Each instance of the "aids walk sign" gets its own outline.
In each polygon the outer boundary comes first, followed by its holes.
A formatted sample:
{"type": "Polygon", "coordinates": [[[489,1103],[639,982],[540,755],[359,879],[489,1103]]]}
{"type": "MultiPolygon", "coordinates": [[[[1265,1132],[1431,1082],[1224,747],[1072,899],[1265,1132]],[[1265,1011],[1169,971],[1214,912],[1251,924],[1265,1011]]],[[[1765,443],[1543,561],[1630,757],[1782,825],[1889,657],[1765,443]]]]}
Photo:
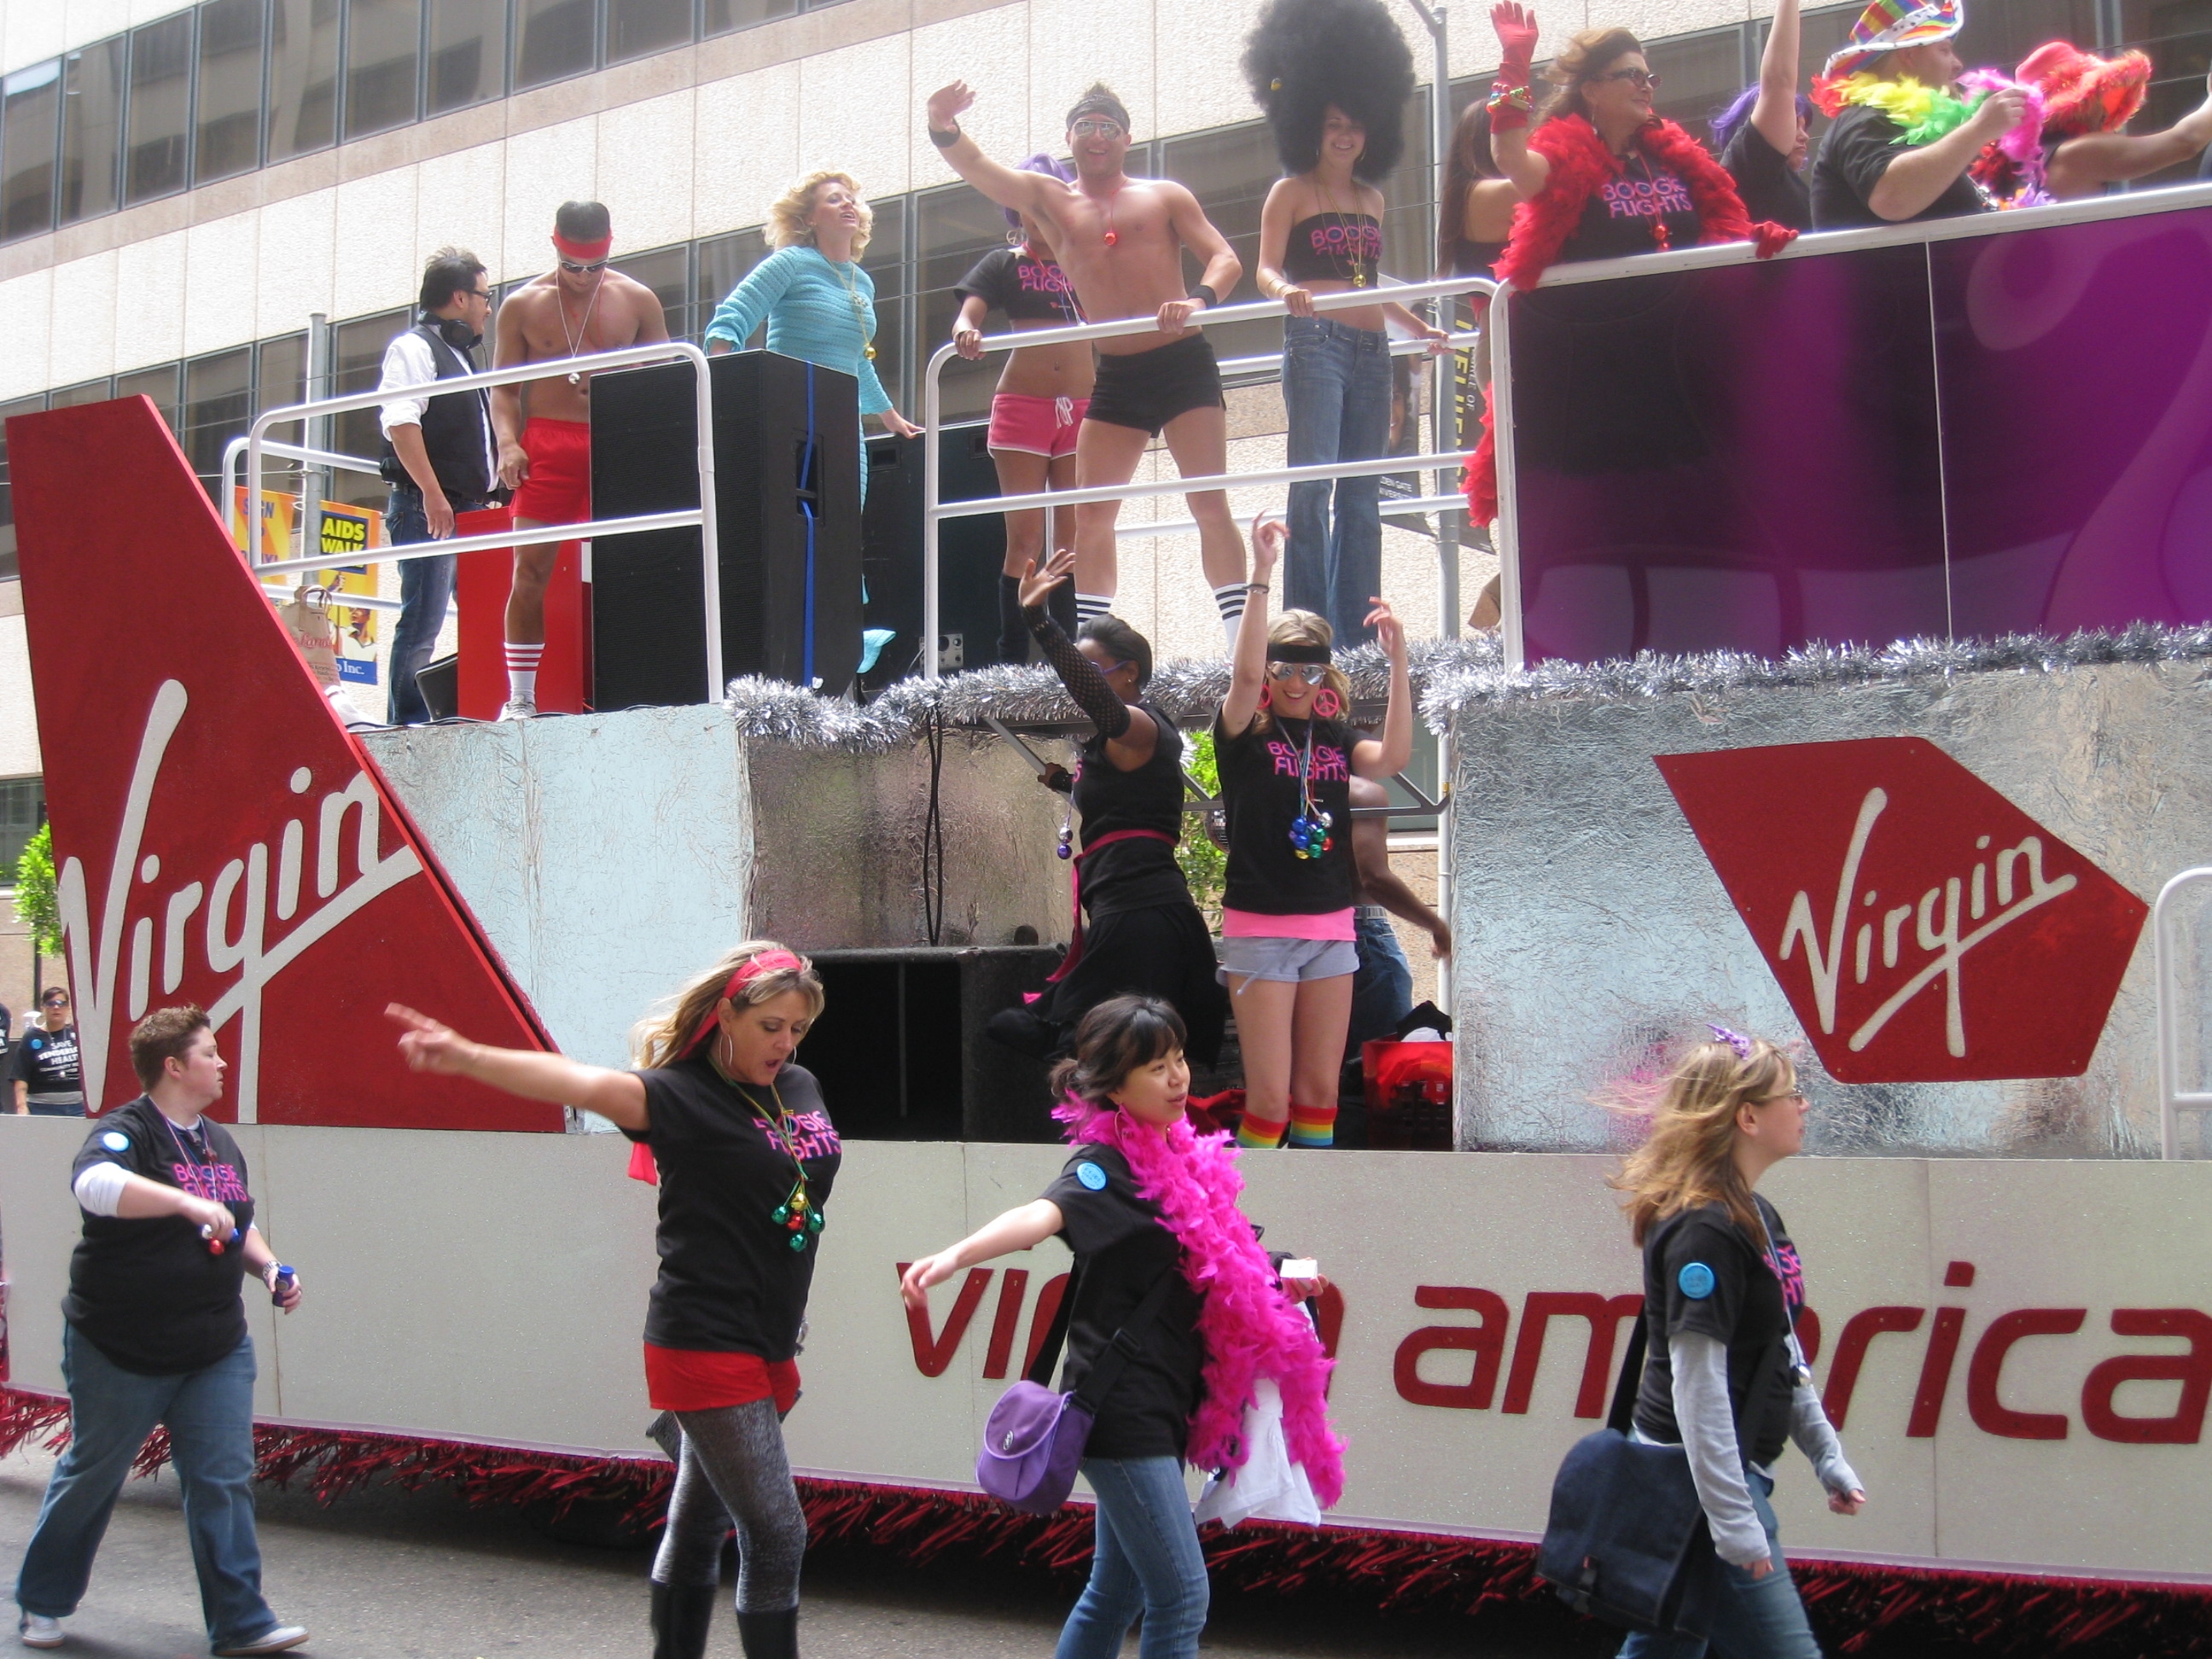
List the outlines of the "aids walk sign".
{"type": "Polygon", "coordinates": [[[405,1070],[383,1007],[396,1000],[431,1010],[479,1040],[504,1046],[550,1048],[538,1022],[365,753],[346,731],[227,536],[222,523],[150,402],[141,397],[18,417],[7,422],[25,610],[65,939],[88,1102],[105,1109],[138,1092],[128,1057],[128,1030],[152,1007],[190,1001],[207,1008],[230,1071],[217,1115],[244,1122],[559,1131],[561,1109],[513,1100],[470,1082],[405,1070]]]}
{"type": "Polygon", "coordinates": [[[1892,738],[1660,756],[1655,761],[1829,1074],[1845,1083],[1938,1082],[2076,1076],[2087,1071],[2148,911],[2142,900],[1936,746],[1919,738],[1892,738]]]}

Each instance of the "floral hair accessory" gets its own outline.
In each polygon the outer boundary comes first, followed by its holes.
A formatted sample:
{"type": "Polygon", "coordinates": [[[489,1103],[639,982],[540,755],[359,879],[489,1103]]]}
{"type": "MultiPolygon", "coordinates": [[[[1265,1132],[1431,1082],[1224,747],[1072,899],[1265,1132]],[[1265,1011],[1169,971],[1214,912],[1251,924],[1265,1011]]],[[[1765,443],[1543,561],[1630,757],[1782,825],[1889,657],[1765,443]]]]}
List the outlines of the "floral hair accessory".
{"type": "Polygon", "coordinates": [[[1706,1022],[1716,1040],[1729,1046],[1739,1059],[1748,1059],[1752,1054],[1753,1042],[1751,1038],[1717,1024],[1706,1022]]]}

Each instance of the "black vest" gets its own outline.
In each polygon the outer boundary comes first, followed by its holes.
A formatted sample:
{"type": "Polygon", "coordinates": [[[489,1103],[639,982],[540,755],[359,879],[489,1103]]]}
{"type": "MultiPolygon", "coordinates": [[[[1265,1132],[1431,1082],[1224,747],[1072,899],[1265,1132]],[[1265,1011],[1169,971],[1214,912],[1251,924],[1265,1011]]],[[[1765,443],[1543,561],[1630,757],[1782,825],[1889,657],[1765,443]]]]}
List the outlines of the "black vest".
{"type": "MultiPolygon", "coordinates": [[[[488,393],[481,387],[426,399],[421,426],[426,451],[442,490],[455,507],[463,510],[491,499],[495,480],[486,475],[489,426],[488,393]]],[[[457,379],[477,371],[471,352],[470,367],[465,369],[442,337],[435,323],[424,321],[410,330],[429,343],[438,380],[457,379]]],[[[383,452],[383,477],[394,484],[412,487],[413,482],[386,438],[383,452]]]]}

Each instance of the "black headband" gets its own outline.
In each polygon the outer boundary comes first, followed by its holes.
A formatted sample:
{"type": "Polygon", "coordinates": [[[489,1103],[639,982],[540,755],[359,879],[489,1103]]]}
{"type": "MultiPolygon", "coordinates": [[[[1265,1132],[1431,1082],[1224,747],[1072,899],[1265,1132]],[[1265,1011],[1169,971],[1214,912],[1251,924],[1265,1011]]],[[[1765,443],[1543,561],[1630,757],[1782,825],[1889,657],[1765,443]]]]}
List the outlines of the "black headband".
{"type": "Polygon", "coordinates": [[[1320,644],[1300,642],[1277,642],[1270,641],[1267,648],[1267,660],[1273,662],[1286,662],[1328,665],[1332,660],[1330,647],[1320,644]]]}
{"type": "Polygon", "coordinates": [[[1127,111],[1119,100],[1109,93],[1101,91],[1086,94],[1073,107],[1067,118],[1067,126],[1071,131],[1078,120],[1086,115],[1104,115],[1115,119],[1126,133],[1130,130],[1130,120],[1127,111]]]}

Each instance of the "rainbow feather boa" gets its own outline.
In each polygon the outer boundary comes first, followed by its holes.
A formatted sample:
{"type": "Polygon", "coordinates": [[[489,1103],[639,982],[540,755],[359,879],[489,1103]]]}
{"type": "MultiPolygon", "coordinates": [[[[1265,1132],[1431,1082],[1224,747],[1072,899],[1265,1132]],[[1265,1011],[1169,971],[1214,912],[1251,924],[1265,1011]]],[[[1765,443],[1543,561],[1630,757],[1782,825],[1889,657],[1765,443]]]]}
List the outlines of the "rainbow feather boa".
{"type": "Polygon", "coordinates": [[[1948,135],[1969,119],[1985,93],[1971,100],[1962,99],[1948,88],[1930,87],[1910,78],[1891,81],[1881,80],[1869,71],[1863,70],[1838,79],[1815,78],[1813,95],[1817,105],[1832,118],[1844,106],[1875,108],[1901,128],[1906,145],[1917,149],[1948,135]]]}
{"type": "Polygon", "coordinates": [[[1182,1246],[1181,1272],[1203,1299],[1198,1328],[1206,1348],[1204,1397],[1191,1419],[1188,1460],[1199,1468],[1234,1470],[1246,1461],[1241,1426],[1259,1377],[1274,1378],[1284,1401],[1284,1426],[1291,1457],[1304,1467],[1320,1506],[1332,1507],[1343,1492],[1342,1446],[1327,1421],[1325,1395],[1333,1362],[1325,1356],[1310,1321],[1282,1294],[1272,1266],[1237,1203],[1243,1184],[1228,1134],[1196,1135],[1187,1121],[1174,1123],[1161,1135],[1133,1125],[1120,1110],[1098,1110],[1071,1096],[1055,1112],[1072,1141],[1112,1146],[1127,1160],[1139,1194],[1157,1206],[1182,1246]]]}

